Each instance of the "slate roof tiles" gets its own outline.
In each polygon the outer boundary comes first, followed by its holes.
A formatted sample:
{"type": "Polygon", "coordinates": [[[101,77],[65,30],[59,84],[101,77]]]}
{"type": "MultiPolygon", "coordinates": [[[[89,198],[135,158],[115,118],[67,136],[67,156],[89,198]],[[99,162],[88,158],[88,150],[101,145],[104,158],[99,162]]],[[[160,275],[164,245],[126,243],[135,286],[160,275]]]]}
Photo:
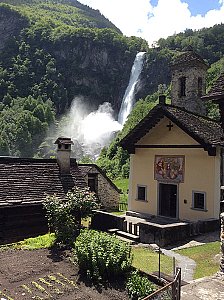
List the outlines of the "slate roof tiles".
{"type": "Polygon", "coordinates": [[[203,96],[202,99],[207,100],[216,100],[223,99],[224,97],[224,73],[222,73],[214,83],[211,88],[207,95],[203,96]]]}
{"type": "Polygon", "coordinates": [[[5,206],[36,204],[41,203],[48,193],[50,195],[56,194],[60,197],[65,197],[65,194],[74,186],[78,186],[83,187],[87,185],[84,179],[85,174],[77,166],[75,159],[71,159],[71,175],[60,175],[58,166],[56,160],[52,159],[29,159],[0,157],[0,207],[5,206]]]}
{"type": "Polygon", "coordinates": [[[120,141],[121,146],[125,149],[129,151],[129,153],[134,153],[134,145],[147,133],[165,116],[177,125],[200,144],[205,148],[214,146],[219,145],[224,146],[223,137],[223,131],[220,124],[210,119],[193,113],[186,110],[182,108],[170,105],[158,105],[153,108],[139,124],[120,141]]]}

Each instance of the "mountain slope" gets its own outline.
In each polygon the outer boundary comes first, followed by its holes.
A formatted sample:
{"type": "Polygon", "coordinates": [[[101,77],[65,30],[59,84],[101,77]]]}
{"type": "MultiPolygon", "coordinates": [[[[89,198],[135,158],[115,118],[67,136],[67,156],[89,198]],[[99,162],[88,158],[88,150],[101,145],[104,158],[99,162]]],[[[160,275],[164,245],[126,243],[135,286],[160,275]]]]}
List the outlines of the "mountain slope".
{"type": "Polygon", "coordinates": [[[75,97],[80,97],[90,110],[94,109],[106,101],[111,103],[115,111],[119,110],[121,100],[128,82],[132,65],[137,52],[148,48],[146,41],[135,37],[129,38],[123,36],[118,29],[98,12],[80,4],[76,1],[23,1],[6,1],[0,3],[0,33],[1,37],[0,46],[0,123],[1,127],[0,138],[0,155],[34,156],[38,146],[44,139],[51,122],[55,125],[55,116],[60,117],[70,106],[75,97]]]}
{"type": "Polygon", "coordinates": [[[112,23],[102,15],[99,11],[82,4],[75,0],[56,0],[52,1],[48,0],[0,0],[0,3],[4,3],[9,4],[13,6],[19,11],[26,15],[34,22],[40,21],[43,17],[47,19],[50,19],[54,26],[58,26],[60,23],[72,26],[77,28],[79,27],[94,28],[110,28],[115,30],[120,33],[121,33],[119,29],[112,23]]]}

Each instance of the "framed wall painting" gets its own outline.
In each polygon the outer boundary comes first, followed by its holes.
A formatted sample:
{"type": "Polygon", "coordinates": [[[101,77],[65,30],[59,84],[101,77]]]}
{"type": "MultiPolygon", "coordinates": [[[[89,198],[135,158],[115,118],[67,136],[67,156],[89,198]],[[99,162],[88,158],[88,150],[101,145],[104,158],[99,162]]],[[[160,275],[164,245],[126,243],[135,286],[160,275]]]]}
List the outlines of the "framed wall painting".
{"type": "Polygon", "coordinates": [[[184,174],[185,160],[185,156],[180,156],[176,155],[172,156],[166,155],[155,155],[154,172],[154,176],[155,180],[162,181],[166,181],[178,183],[180,182],[184,182],[184,174]]]}

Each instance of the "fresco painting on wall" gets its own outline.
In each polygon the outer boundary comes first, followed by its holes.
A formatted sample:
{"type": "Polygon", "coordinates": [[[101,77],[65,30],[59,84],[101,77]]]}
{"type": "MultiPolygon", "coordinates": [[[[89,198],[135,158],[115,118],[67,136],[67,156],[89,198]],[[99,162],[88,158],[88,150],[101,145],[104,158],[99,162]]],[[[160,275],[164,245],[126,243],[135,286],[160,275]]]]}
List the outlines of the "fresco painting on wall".
{"type": "Polygon", "coordinates": [[[184,175],[185,157],[183,156],[171,156],[161,155],[157,155],[155,156],[154,175],[154,179],[159,181],[163,181],[180,182],[184,182],[184,175]]]}

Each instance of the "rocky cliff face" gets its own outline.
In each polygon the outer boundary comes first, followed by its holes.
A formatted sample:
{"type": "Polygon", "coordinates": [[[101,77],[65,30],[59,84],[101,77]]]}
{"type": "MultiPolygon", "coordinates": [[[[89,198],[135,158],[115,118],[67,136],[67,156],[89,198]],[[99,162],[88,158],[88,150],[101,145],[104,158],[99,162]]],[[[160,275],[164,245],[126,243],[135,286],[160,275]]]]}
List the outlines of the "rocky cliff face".
{"type": "Polygon", "coordinates": [[[159,49],[154,49],[150,51],[152,52],[147,53],[145,61],[141,75],[140,86],[136,95],[136,99],[143,98],[154,93],[158,91],[158,87],[160,84],[164,84],[168,87],[171,81],[171,73],[170,64],[172,57],[170,53],[169,55],[166,53],[161,53],[159,49]]]}
{"type": "Polygon", "coordinates": [[[28,20],[15,11],[11,10],[7,7],[2,6],[0,10],[0,51],[4,49],[11,40],[20,33],[20,31],[28,25],[28,20]]]}
{"type": "Polygon", "coordinates": [[[56,59],[59,72],[63,73],[64,84],[69,92],[68,98],[70,103],[75,96],[83,96],[85,101],[91,109],[96,109],[101,104],[105,102],[110,102],[115,111],[116,115],[118,113],[122,99],[124,93],[129,80],[130,73],[135,56],[135,53],[130,53],[127,55],[124,50],[119,49],[115,46],[109,47],[87,39],[83,39],[76,40],[73,45],[59,42],[56,46],[55,44],[54,56],[56,59]]]}

